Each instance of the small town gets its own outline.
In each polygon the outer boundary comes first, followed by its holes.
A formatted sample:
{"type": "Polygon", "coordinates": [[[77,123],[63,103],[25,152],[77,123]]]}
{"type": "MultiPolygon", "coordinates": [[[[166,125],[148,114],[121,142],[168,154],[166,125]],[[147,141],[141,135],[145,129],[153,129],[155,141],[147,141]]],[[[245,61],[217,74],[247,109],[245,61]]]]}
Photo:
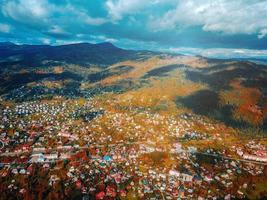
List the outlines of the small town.
{"type": "Polygon", "coordinates": [[[26,199],[45,198],[51,199],[58,198],[105,199],[203,199],[220,197],[225,199],[242,198],[254,192],[247,188],[254,188],[259,192],[265,187],[267,171],[267,153],[266,146],[260,139],[241,141],[233,137],[233,131],[222,125],[192,114],[183,114],[177,117],[161,115],[148,110],[142,111],[133,108],[128,111],[120,110],[122,112],[114,111],[115,103],[105,101],[101,102],[90,99],[71,99],[67,100],[59,97],[52,100],[25,102],[14,105],[2,105],[0,130],[1,152],[0,174],[1,178],[1,191],[5,191],[7,195],[16,193],[18,197],[26,199]]]}

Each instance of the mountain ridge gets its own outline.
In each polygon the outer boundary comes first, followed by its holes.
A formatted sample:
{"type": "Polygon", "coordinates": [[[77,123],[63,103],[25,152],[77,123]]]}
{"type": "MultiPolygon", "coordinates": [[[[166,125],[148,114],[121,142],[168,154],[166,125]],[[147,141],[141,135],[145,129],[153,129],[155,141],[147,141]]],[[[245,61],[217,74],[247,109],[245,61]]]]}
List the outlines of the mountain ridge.
{"type": "Polygon", "coordinates": [[[137,56],[139,51],[127,50],[117,47],[111,43],[107,42],[94,44],[90,43],[78,43],[61,45],[57,46],[47,45],[29,45],[25,44],[21,45],[11,44],[7,42],[3,43],[0,43],[0,59],[6,59],[7,61],[5,64],[9,65],[12,61],[12,57],[20,57],[20,64],[24,64],[29,66],[33,66],[40,65],[47,60],[57,62],[66,62],[76,64],[96,64],[109,65],[121,61],[128,59],[137,59],[141,56],[137,56]]]}

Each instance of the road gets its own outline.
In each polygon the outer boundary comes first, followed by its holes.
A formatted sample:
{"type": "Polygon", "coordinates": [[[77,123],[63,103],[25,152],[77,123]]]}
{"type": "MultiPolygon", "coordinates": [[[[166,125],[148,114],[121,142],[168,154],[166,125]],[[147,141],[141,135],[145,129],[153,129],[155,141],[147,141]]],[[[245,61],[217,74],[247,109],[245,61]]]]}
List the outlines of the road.
{"type": "MultiPolygon", "coordinates": [[[[223,159],[233,160],[242,162],[251,163],[259,165],[267,165],[267,163],[258,161],[250,160],[239,158],[237,158],[226,156],[216,154],[201,152],[194,152],[186,150],[182,150],[181,153],[198,154],[215,157],[223,159]]],[[[126,142],[124,143],[110,144],[94,145],[90,145],[90,147],[86,146],[79,147],[75,147],[74,149],[79,150],[93,148],[98,148],[109,147],[111,148],[117,146],[129,145],[133,145],[148,144],[145,142],[126,142]]],[[[0,157],[11,156],[19,156],[25,154],[30,154],[33,152],[31,151],[23,151],[19,152],[5,152],[0,154],[0,157]]],[[[53,149],[48,149],[49,152],[57,151],[59,150],[55,148],[53,149]]]]}

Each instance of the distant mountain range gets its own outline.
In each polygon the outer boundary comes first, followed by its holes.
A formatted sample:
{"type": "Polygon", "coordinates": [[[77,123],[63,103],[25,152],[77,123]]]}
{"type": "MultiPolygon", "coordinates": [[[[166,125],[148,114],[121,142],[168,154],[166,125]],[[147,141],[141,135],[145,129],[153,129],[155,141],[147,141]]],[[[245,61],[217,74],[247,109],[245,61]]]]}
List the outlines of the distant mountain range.
{"type": "MultiPolygon", "coordinates": [[[[150,51],[144,51],[126,50],[115,46],[111,43],[107,42],[95,44],[87,43],[79,43],[63,45],[56,46],[46,45],[28,45],[26,44],[18,45],[11,42],[0,42],[0,67],[2,62],[6,63],[5,64],[17,62],[29,66],[33,66],[42,64],[42,62],[47,61],[65,62],[70,63],[83,65],[88,64],[100,64],[107,65],[111,64],[128,59],[140,59],[140,53],[143,56],[149,56],[152,54],[162,54],[158,52],[158,53],[150,51]]],[[[230,59],[222,59],[225,60],[246,61],[250,61],[254,62],[258,64],[262,64],[267,65],[267,59],[255,58],[232,58],[230,59]]]]}
{"type": "MultiPolygon", "coordinates": [[[[108,42],[96,44],[85,43],[81,43],[64,45],[57,46],[43,45],[17,45],[13,43],[9,42],[0,43],[0,55],[1,63],[5,63],[5,64],[17,62],[28,66],[32,66],[41,65],[45,61],[51,61],[64,62],[76,64],[86,65],[91,64],[106,65],[111,64],[128,59],[135,59],[140,58],[140,51],[127,50],[119,48],[108,42]]],[[[150,54],[153,52],[146,51],[142,51],[142,53],[150,54]]]]}
{"type": "Polygon", "coordinates": [[[253,62],[257,64],[267,65],[267,59],[262,59],[264,58],[260,59],[262,58],[244,58],[242,59],[238,58],[240,59],[236,59],[234,60],[241,61],[249,61],[253,62]]]}

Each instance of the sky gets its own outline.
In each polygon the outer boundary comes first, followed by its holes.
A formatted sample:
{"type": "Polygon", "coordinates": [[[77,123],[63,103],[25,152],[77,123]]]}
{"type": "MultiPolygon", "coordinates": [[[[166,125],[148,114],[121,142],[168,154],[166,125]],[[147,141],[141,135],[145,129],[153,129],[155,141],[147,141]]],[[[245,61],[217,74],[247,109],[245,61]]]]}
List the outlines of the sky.
{"type": "Polygon", "coordinates": [[[173,52],[188,54],[198,54],[211,57],[246,57],[267,58],[267,0],[0,0],[0,41],[9,41],[21,44],[42,44],[59,45],[72,43],[85,42],[95,43],[104,42],[110,42],[119,47],[130,49],[145,49],[149,50],[173,52]]]}

